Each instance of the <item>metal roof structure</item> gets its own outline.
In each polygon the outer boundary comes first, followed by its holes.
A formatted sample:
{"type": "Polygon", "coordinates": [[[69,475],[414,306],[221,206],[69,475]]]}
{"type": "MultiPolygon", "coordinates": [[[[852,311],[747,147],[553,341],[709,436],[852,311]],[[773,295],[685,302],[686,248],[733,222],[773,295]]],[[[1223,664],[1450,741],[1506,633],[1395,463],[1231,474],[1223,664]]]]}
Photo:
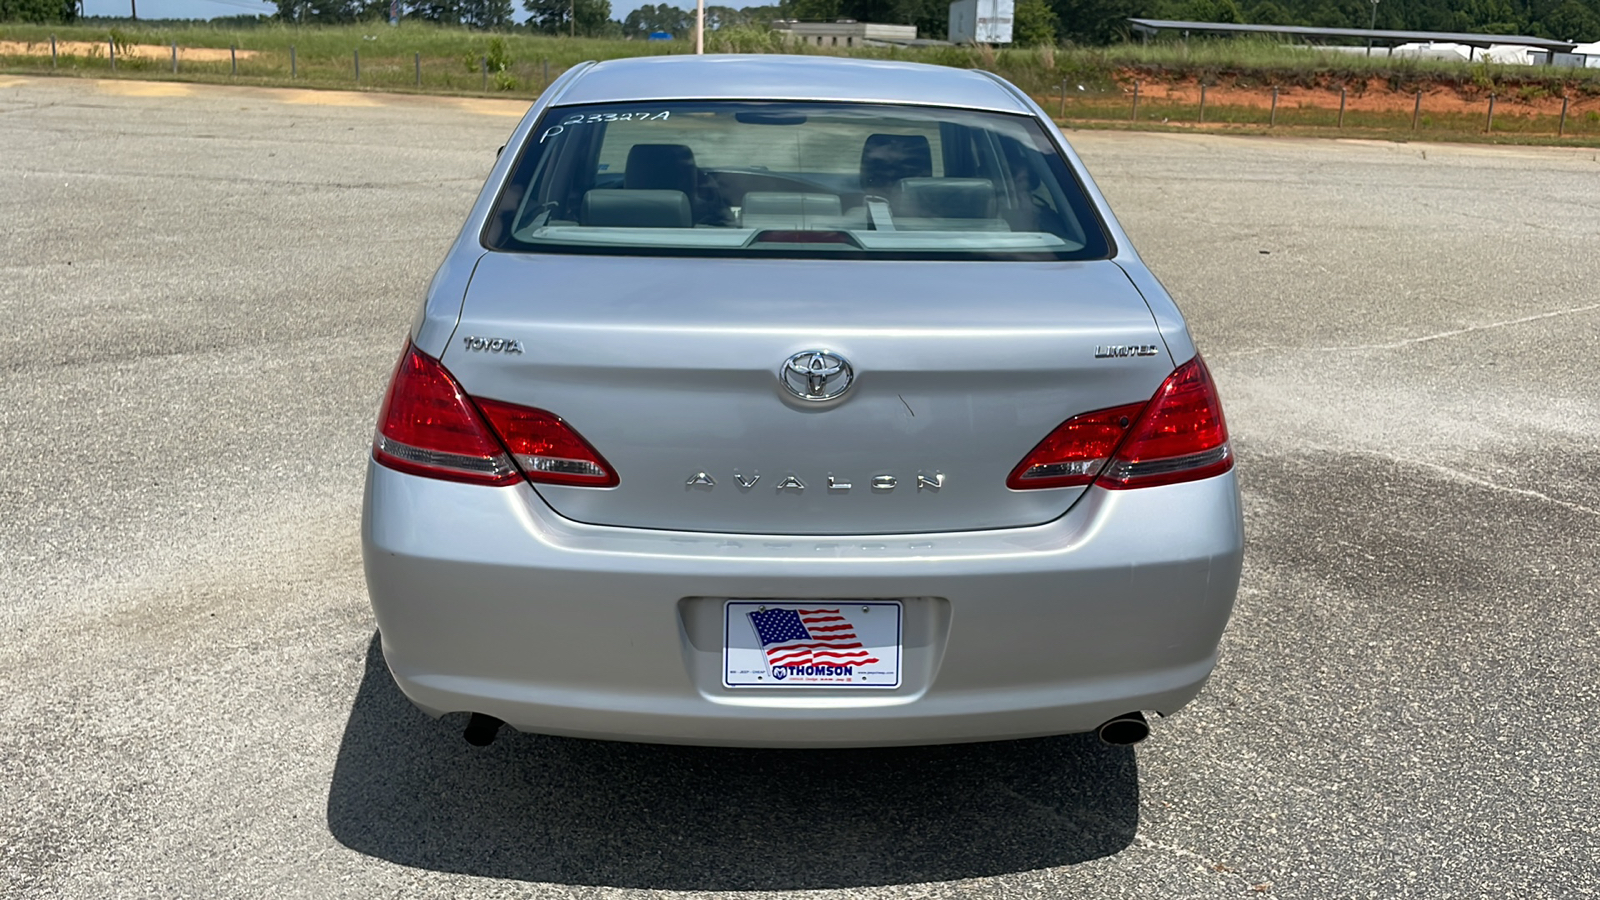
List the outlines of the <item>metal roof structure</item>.
{"type": "Polygon", "coordinates": [[[1493,45],[1517,45],[1558,52],[1570,52],[1575,45],[1571,42],[1528,36],[1346,28],[1320,28],[1316,27],[1181,21],[1141,18],[1128,18],[1134,32],[1149,36],[1161,31],[1176,31],[1226,35],[1263,34],[1312,39],[1332,39],[1370,41],[1377,45],[1393,47],[1405,43],[1455,43],[1474,48],[1487,48],[1493,45]]]}

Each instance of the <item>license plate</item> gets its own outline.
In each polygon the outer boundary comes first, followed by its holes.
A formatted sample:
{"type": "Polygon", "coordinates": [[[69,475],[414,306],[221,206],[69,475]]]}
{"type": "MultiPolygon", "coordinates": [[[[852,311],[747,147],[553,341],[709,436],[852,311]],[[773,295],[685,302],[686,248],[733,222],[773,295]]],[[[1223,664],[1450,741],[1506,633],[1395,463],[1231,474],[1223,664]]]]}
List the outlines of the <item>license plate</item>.
{"type": "Polygon", "coordinates": [[[797,688],[896,688],[900,683],[902,604],[897,601],[807,602],[730,600],[725,603],[724,685],[730,687],[797,688]]]}

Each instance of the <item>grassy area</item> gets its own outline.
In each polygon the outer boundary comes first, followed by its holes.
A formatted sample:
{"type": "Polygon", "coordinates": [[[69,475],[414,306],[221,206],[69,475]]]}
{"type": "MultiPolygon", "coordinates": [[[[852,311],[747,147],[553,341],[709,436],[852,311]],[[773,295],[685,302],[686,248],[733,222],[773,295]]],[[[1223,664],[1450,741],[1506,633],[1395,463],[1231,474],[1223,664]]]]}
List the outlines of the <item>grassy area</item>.
{"type": "MultiPolygon", "coordinates": [[[[230,60],[199,61],[181,60],[177,77],[194,80],[350,88],[357,86],[356,61],[359,53],[360,87],[393,90],[417,89],[419,59],[422,90],[455,93],[484,91],[484,61],[490,64],[489,91],[531,98],[544,88],[546,79],[583,60],[682,51],[666,42],[615,41],[559,38],[516,33],[497,35],[420,24],[313,27],[278,25],[238,29],[213,28],[199,23],[186,27],[0,26],[0,42],[48,43],[53,33],[59,42],[94,42],[88,52],[59,55],[56,71],[101,76],[110,73],[110,43],[205,48],[241,50],[236,69],[230,60]]],[[[173,77],[170,55],[141,60],[124,51],[117,61],[117,74],[157,78],[173,77]]],[[[0,67],[13,72],[49,70],[49,56],[0,55],[0,67]]]]}
{"type": "Polygon", "coordinates": [[[1600,70],[1564,69],[1519,65],[1386,56],[1384,48],[1374,48],[1371,56],[1288,45],[1259,37],[1234,39],[1120,45],[1099,50],[1101,68],[1156,77],[1189,77],[1212,81],[1219,79],[1242,79],[1265,85],[1307,85],[1329,81],[1383,79],[1398,91],[1409,84],[1447,84],[1492,89],[1528,84],[1567,84],[1600,96],[1600,70]]]}
{"type": "MultiPolygon", "coordinates": [[[[1547,102],[1535,109],[1534,101],[1551,97],[1600,98],[1600,71],[1409,59],[1322,52],[1259,39],[1124,44],[1105,48],[990,49],[957,47],[854,49],[849,56],[901,59],[997,72],[1031,93],[1048,109],[1069,121],[1100,122],[1117,127],[1194,127],[1198,104],[1147,100],[1133,123],[1128,90],[1133,82],[1224,86],[1270,92],[1271,86],[1364,92],[1372,86],[1395,93],[1401,110],[1347,112],[1344,129],[1398,138],[1481,139],[1486,117],[1462,111],[1428,111],[1413,133],[1409,104],[1399,94],[1444,87],[1474,99],[1497,91],[1503,101],[1521,101],[1527,109],[1506,108],[1496,116],[1494,139],[1543,139],[1558,129],[1547,102]]],[[[531,99],[565,69],[582,60],[692,52],[692,41],[653,42],[552,37],[519,32],[491,34],[417,23],[303,27],[274,23],[220,28],[206,23],[113,23],[101,21],[67,26],[0,25],[0,43],[84,42],[89,46],[58,54],[55,73],[110,76],[110,43],[119,46],[116,76],[232,83],[497,95],[531,99]],[[133,45],[169,46],[218,50],[210,61],[184,56],[174,74],[168,52],[136,57],[133,45]],[[227,57],[229,47],[241,51],[235,62],[227,57]]],[[[786,49],[770,31],[736,30],[709,33],[706,48],[712,52],[780,52],[786,49]]],[[[1329,129],[1337,125],[1336,110],[1285,104],[1277,113],[1278,129],[1329,129]]],[[[1264,107],[1216,105],[1207,108],[1208,125],[1265,126],[1271,113],[1264,107]]],[[[47,49],[43,55],[0,51],[0,72],[33,73],[53,71],[47,49]]],[[[1570,116],[1565,130],[1581,142],[1600,138],[1600,117],[1587,108],[1570,116]]]]}
{"type": "MultiPolygon", "coordinates": [[[[59,57],[57,71],[103,75],[110,72],[109,43],[227,49],[234,47],[254,55],[239,59],[236,76],[229,62],[180,64],[180,73],[208,80],[221,76],[247,83],[302,81],[311,86],[348,87],[355,85],[355,56],[360,53],[361,87],[415,88],[417,59],[421,59],[423,89],[474,92],[483,89],[481,63],[487,58],[491,73],[504,72],[505,78],[489,80],[492,91],[532,97],[543,89],[546,64],[550,77],[583,60],[693,52],[692,40],[654,42],[555,37],[519,32],[494,34],[406,21],[396,28],[384,24],[301,27],[273,23],[243,28],[213,27],[205,23],[145,25],[125,22],[117,25],[89,24],[62,26],[0,24],[0,41],[47,45],[53,34],[60,42],[77,41],[95,44],[89,52],[59,57]]],[[[1044,91],[1064,78],[1095,76],[1070,54],[1031,50],[992,51],[955,47],[907,49],[857,49],[841,54],[867,58],[893,58],[966,68],[989,68],[1029,90],[1044,91]]],[[[707,52],[826,52],[815,48],[785,47],[777,34],[751,29],[731,29],[707,34],[707,52]]],[[[118,73],[155,77],[171,76],[170,57],[132,61],[125,53],[118,60],[118,73]]],[[[16,72],[50,69],[48,56],[0,53],[0,69],[16,72]]],[[[1109,83],[1109,72],[1099,72],[1094,82],[1109,83]]]]}

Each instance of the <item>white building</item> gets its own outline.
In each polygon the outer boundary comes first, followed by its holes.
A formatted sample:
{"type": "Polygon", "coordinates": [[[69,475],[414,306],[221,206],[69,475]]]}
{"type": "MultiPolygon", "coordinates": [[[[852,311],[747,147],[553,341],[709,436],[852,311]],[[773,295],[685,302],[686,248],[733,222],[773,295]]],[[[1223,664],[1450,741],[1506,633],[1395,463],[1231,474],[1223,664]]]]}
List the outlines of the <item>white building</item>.
{"type": "Polygon", "coordinates": [[[1585,44],[1577,44],[1570,53],[1552,53],[1551,64],[1574,67],[1600,68],[1600,42],[1585,44]]]}
{"type": "Polygon", "coordinates": [[[1475,58],[1476,48],[1463,44],[1448,42],[1413,42],[1396,45],[1393,49],[1392,56],[1426,59],[1465,60],[1475,58]]]}
{"type": "Polygon", "coordinates": [[[810,46],[826,48],[841,47],[880,46],[887,44],[904,44],[918,39],[915,25],[904,25],[865,23],[852,20],[840,20],[826,23],[787,21],[778,21],[773,23],[774,30],[784,35],[786,40],[793,40],[810,46]]]}

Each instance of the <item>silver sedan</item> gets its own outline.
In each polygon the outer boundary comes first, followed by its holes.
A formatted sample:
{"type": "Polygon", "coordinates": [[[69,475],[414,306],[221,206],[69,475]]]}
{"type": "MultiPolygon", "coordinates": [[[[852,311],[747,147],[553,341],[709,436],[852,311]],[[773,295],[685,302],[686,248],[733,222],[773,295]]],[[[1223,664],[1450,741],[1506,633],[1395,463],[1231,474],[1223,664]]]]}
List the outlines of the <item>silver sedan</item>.
{"type": "Polygon", "coordinates": [[[675,57],[579,64],[554,83],[521,120],[427,292],[382,404],[367,478],[362,529],[367,580],[386,659],[399,688],[428,714],[472,713],[467,738],[486,743],[503,723],[528,732],[691,744],[806,747],[941,743],[1092,731],[1123,744],[1148,734],[1142,711],[1174,712],[1195,698],[1212,671],[1238,584],[1244,542],[1233,457],[1216,388],[1174,303],[1138,257],[1075,154],[1039,107],[1014,86],[986,73],[900,63],[793,56],[675,57]]]}

